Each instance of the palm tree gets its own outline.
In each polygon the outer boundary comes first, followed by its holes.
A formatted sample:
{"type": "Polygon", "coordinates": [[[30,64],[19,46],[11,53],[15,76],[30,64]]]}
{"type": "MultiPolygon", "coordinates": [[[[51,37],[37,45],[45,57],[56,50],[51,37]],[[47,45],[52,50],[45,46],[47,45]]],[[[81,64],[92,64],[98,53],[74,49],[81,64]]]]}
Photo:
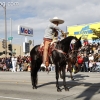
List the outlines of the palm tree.
{"type": "Polygon", "coordinates": [[[32,44],[32,40],[29,40],[29,44],[31,45],[32,44]]]}

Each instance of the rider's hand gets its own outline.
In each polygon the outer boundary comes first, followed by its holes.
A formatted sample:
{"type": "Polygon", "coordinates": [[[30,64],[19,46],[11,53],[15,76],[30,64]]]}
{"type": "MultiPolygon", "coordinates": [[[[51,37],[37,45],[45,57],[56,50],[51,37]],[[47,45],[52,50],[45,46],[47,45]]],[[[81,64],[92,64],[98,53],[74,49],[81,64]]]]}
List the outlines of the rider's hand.
{"type": "Polygon", "coordinates": [[[62,35],[65,35],[65,32],[63,31],[61,31],[62,35]]]}
{"type": "Polygon", "coordinates": [[[65,32],[61,30],[61,33],[63,33],[65,32]]]}

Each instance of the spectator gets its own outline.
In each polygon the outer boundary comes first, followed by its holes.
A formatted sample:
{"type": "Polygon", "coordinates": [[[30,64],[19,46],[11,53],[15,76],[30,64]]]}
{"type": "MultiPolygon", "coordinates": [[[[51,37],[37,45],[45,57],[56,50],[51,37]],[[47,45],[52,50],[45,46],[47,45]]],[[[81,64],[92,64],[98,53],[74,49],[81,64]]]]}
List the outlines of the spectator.
{"type": "Polygon", "coordinates": [[[77,58],[79,60],[77,61],[79,66],[81,67],[80,71],[84,70],[83,69],[82,67],[83,61],[83,54],[79,54],[77,58]]]}
{"type": "Polygon", "coordinates": [[[94,56],[91,54],[89,54],[89,61],[94,61],[94,56]]]}
{"type": "Polygon", "coordinates": [[[16,72],[16,69],[17,59],[14,55],[12,58],[12,72],[16,72]]]}
{"type": "Polygon", "coordinates": [[[3,65],[3,71],[6,71],[7,69],[6,63],[4,64],[3,65]]]}
{"type": "Polygon", "coordinates": [[[88,72],[89,64],[89,59],[87,55],[85,54],[84,53],[84,58],[83,59],[84,63],[83,70],[86,72],[88,72]]]}

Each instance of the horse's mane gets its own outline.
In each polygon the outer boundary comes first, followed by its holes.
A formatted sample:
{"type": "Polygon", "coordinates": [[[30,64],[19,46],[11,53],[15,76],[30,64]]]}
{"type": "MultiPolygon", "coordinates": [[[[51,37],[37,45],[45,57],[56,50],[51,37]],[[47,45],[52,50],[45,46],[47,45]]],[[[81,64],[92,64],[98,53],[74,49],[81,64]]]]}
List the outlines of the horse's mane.
{"type": "Polygon", "coordinates": [[[74,36],[69,36],[67,37],[60,42],[63,44],[67,44],[65,43],[69,44],[70,44],[70,43],[72,39],[79,40],[74,36]]]}
{"type": "Polygon", "coordinates": [[[69,36],[67,37],[61,41],[60,40],[60,45],[62,45],[62,47],[60,48],[62,48],[64,52],[68,53],[70,46],[70,44],[73,38],[74,39],[78,42],[76,44],[77,48],[81,47],[81,43],[79,39],[77,37],[73,36],[69,36]]]}

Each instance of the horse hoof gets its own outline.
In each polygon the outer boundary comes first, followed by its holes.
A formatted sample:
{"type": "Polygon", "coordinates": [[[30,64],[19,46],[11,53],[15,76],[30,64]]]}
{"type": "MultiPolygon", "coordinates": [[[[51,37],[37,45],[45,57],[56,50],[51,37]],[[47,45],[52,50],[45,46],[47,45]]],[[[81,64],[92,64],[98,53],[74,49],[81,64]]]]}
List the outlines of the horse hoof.
{"type": "Polygon", "coordinates": [[[35,86],[31,88],[36,89],[38,88],[35,86]]]}
{"type": "Polygon", "coordinates": [[[74,80],[74,78],[70,79],[73,80],[74,80]]]}
{"type": "Polygon", "coordinates": [[[69,90],[66,86],[65,91],[69,91],[69,90]]]}
{"type": "Polygon", "coordinates": [[[78,73],[78,71],[75,71],[74,74],[78,73]]]}
{"type": "Polygon", "coordinates": [[[61,89],[59,88],[58,87],[57,92],[61,92],[61,89]]]}

